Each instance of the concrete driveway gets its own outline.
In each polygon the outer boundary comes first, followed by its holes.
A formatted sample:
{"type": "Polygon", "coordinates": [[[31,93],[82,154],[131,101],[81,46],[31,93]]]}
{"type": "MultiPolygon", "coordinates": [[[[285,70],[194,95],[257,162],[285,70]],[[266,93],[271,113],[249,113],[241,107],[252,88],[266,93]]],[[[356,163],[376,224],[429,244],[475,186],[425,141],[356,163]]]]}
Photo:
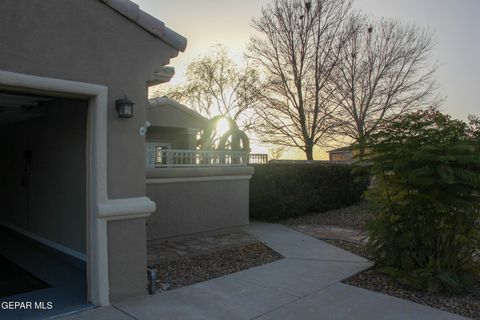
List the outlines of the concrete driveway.
{"type": "Polygon", "coordinates": [[[93,309],[61,318],[61,320],[94,320],[98,319],[111,320],[166,320],[259,319],[322,319],[329,320],[344,319],[348,320],[375,319],[403,320],[414,319],[436,320],[449,319],[467,319],[462,317],[408,301],[343,284],[342,280],[371,266],[370,262],[360,257],[281,225],[258,223],[248,226],[246,230],[273,249],[283,255],[285,259],[237,273],[190,286],[154,295],[128,299],[111,307],[93,309]]]}

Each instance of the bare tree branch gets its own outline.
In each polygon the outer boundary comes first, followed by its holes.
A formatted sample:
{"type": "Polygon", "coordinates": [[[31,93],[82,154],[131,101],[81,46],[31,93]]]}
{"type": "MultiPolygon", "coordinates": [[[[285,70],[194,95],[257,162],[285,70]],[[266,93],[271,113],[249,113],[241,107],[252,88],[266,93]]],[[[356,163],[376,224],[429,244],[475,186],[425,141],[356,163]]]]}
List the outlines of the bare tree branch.
{"type": "Polygon", "coordinates": [[[198,58],[187,66],[186,81],[183,85],[173,86],[169,88],[163,93],[171,98],[187,105],[205,116],[209,118],[219,115],[228,116],[237,122],[240,129],[246,131],[250,130],[254,124],[252,110],[258,102],[259,88],[259,79],[258,72],[248,65],[243,68],[239,66],[228,56],[226,48],[221,45],[216,46],[207,54],[198,58]]]}
{"type": "Polygon", "coordinates": [[[347,136],[361,145],[375,131],[380,130],[383,120],[395,118],[404,113],[416,109],[438,104],[434,76],[437,65],[431,63],[431,54],[434,47],[432,34],[413,25],[405,25],[395,20],[383,19],[374,23],[370,22],[365,16],[358,14],[351,17],[347,29],[351,36],[341,51],[342,62],[335,71],[335,75],[331,78],[334,84],[333,91],[336,98],[336,103],[342,112],[337,114],[339,123],[338,133],[347,136]]]}
{"type": "Polygon", "coordinates": [[[330,78],[340,60],[340,53],[349,35],[344,27],[351,12],[351,3],[347,0],[315,0],[307,3],[299,0],[278,0],[264,7],[260,18],[252,20],[252,25],[259,34],[250,39],[247,56],[258,69],[264,72],[265,78],[260,97],[260,105],[255,109],[257,118],[256,131],[263,142],[286,147],[295,147],[304,151],[308,160],[313,158],[313,147],[326,144],[334,126],[333,121],[338,106],[331,102],[334,100],[330,78]]]}

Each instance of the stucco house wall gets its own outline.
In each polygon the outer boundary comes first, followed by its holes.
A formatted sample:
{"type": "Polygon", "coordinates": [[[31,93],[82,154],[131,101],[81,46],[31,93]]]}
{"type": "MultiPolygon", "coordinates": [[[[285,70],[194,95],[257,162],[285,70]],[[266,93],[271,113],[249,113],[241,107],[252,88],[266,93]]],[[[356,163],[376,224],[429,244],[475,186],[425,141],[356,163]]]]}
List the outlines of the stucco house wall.
{"type": "Polygon", "coordinates": [[[38,1],[33,4],[29,1],[4,0],[0,1],[0,12],[9,12],[0,19],[0,70],[106,85],[109,89],[108,132],[108,189],[111,198],[125,198],[145,195],[145,180],[136,172],[143,167],[144,137],[138,133],[138,128],[144,125],[146,117],[147,87],[145,82],[155,78],[154,72],[167,63],[179,52],[147,32],[98,0],[60,0],[38,1]],[[119,119],[115,110],[114,101],[125,96],[137,104],[134,112],[135,117],[129,120],[119,119]]]}
{"type": "MultiPolygon", "coordinates": [[[[141,197],[145,195],[145,137],[139,134],[139,129],[146,122],[147,83],[155,79],[155,73],[183,48],[175,48],[138,25],[126,17],[99,0],[61,0],[33,1],[1,0],[0,12],[4,13],[0,22],[0,70],[38,76],[100,85],[108,87],[107,175],[108,197],[113,199],[141,197]],[[114,102],[125,95],[136,104],[133,119],[118,119],[114,102]]],[[[125,297],[146,293],[146,275],[145,218],[126,220],[113,220],[108,222],[108,257],[110,301],[117,301],[125,297]]]]}

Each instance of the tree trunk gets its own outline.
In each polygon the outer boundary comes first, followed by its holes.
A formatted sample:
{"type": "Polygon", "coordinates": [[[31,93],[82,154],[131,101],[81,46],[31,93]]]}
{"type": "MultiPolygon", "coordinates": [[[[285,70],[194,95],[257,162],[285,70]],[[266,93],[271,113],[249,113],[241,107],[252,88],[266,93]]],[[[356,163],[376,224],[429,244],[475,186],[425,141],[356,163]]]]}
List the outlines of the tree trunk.
{"type": "Polygon", "coordinates": [[[307,145],[305,151],[307,160],[313,160],[313,146],[307,145]]]}
{"type": "Polygon", "coordinates": [[[358,152],[359,152],[358,157],[358,158],[360,161],[364,160],[365,156],[366,140],[364,136],[362,134],[357,141],[359,147],[358,152]]]}

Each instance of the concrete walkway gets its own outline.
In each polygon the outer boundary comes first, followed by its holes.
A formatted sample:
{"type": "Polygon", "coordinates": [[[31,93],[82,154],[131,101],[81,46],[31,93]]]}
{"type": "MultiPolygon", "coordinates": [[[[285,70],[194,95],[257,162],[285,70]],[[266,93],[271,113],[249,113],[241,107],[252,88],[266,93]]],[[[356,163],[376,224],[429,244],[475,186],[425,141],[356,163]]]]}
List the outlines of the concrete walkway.
{"type": "Polygon", "coordinates": [[[323,319],[327,320],[342,319],[396,319],[400,320],[417,319],[466,319],[455,315],[400,299],[345,285],[340,281],[369,267],[370,263],[364,259],[282,225],[266,224],[251,224],[246,230],[286,258],[281,260],[265,265],[190,286],[150,296],[139,297],[126,300],[111,307],[95,309],[60,318],[64,320],[93,320],[97,319],[112,320],[142,320],[233,319],[323,319]]]}

